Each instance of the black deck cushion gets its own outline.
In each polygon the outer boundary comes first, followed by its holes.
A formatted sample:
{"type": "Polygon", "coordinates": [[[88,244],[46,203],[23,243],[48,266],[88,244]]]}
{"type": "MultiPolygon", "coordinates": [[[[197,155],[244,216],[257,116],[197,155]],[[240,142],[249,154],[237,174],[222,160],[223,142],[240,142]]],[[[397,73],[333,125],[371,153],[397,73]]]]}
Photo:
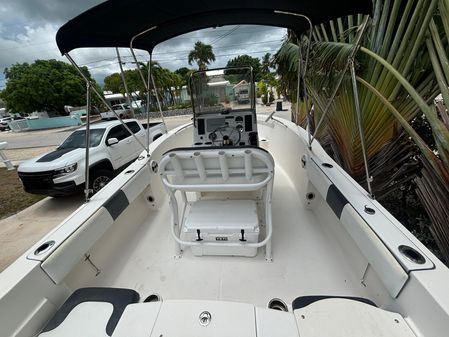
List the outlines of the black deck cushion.
{"type": "Polygon", "coordinates": [[[317,301],[325,299],[336,298],[352,300],[360,302],[377,307],[375,303],[368,299],[360,297],[356,297],[336,296],[326,296],[321,295],[317,296],[304,296],[296,298],[293,302],[292,305],[293,310],[299,309],[307,306],[317,301]]]}
{"type": "Polygon", "coordinates": [[[123,191],[124,190],[119,190],[111,196],[105,203],[104,206],[108,211],[113,219],[115,221],[128,206],[129,205],[129,201],[126,195],[123,191]]]}
{"type": "Polygon", "coordinates": [[[329,205],[337,217],[340,218],[342,212],[345,205],[349,203],[348,201],[341,191],[333,184],[329,186],[329,187],[326,198],[326,201],[329,205]]]}
{"type": "Polygon", "coordinates": [[[136,291],[130,289],[112,288],[81,288],[72,293],[72,294],[59,309],[48,323],[42,332],[46,332],[57,328],[66,318],[76,306],[84,302],[107,302],[112,304],[114,308],[106,327],[106,331],[107,335],[111,336],[125,308],[128,304],[137,303],[140,297],[136,291]]]}

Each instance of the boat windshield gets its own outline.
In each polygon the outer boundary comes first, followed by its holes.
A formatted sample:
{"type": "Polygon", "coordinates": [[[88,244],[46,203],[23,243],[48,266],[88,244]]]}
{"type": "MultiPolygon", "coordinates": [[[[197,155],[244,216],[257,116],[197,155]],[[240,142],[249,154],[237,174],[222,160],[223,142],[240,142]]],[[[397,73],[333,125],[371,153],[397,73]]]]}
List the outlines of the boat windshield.
{"type": "Polygon", "coordinates": [[[190,83],[194,113],[198,115],[222,113],[229,113],[233,111],[240,111],[253,109],[255,104],[254,95],[254,84],[252,78],[252,71],[250,67],[243,67],[241,68],[233,68],[199,71],[194,73],[191,78],[190,83]]]}
{"type": "MultiPolygon", "coordinates": [[[[86,148],[86,130],[78,130],[71,134],[57,149],[80,148],[86,148]]],[[[99,145],[105,130],[104,128],[100,129],[94,129],[90,130],[90,147],[95,147],[99,145]]]]}

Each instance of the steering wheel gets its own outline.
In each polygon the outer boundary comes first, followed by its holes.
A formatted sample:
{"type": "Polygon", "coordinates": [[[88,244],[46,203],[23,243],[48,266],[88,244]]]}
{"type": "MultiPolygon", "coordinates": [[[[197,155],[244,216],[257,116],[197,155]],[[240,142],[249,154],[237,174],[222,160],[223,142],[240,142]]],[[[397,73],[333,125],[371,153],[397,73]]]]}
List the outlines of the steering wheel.
{"type": "Polygon", "coordinates": [[[233,126],[223,126],[216,128],[213,132],[209,134],[209,138],[211,141],[213,145],[218,145],[215,143],[222,143],[219,145],[224,146],[228,146],[237,145],[240,143],[241,137],[241,133],[238,128],[237,128],[233,126]],[[221,136],[222,137],[217,137],[217,133],[221,136]]]}

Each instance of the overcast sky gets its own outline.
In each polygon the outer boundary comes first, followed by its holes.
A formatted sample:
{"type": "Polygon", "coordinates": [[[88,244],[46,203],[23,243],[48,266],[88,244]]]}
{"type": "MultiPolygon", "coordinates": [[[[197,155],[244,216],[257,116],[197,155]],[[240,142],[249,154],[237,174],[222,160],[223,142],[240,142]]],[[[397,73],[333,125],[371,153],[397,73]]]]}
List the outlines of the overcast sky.
{"type": "MultiPolygon", "coordinates": [[[[15,63],[32,62],[37,59],[52,59],[65,60],[58,51],[55,40],[55,34],[59,27],[71,18],[104,0],[0,0],[0,90],[5,86],[3,70],[15,63]]],[[[229,59],[241,54],[248,54],[254,57],[261,57],[268,52],[272,54],[277,51],[285,34],[285,29],[257,26],[228,26],[215,29],[208,29],[187,34],[167,41],[156,47],[153,58],[163,66],[172,70],[185,66],[190,67],[187,62],[187,56],[197,39],[212,45],[217,61],[211,66],[216,67],[224,66],[229,59]]],[[[78,65],[87,65],[95,79],[102,84],[103,77],[120,70],[115,59],[115,49],[79,49],[71,53],[78,65]]],[[[130,60],[130,50],[121,50],[125,62],[130,60]]],[[[138,51],[142,60],[148,60],[148,54],[142,51],[138,51]]]]}

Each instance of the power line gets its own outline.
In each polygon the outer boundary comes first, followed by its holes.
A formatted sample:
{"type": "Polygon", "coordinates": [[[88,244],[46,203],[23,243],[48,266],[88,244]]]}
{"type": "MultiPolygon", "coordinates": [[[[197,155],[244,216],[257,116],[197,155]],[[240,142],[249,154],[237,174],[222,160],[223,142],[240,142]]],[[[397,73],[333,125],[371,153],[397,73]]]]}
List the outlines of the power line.
{"type": "Polygon", "coordinates": [[[240,26],[236,26],[235,28],[226,33],[221,36],[220,36],[216,39],[210,43],[212,45],[226,37],[232,34],[237,30],[241,27],[240,26]]]}
{"type": "MultiPolygon", "coordinates": [[[[218,47],[214,47],[214,50],[218,49],[222,49],[231,47],[242,46],[246,46],[260,44],[267,43],[282,42],[282,40],[268,40],[270,41],[265,41],[250,43],[233,44],[229,45],[222,46],[218,47]]],[[[191,50],[180,50],[178,51],[163,52],[157,53],[153,53],[153,55],[158,55],[175,53],[188,52],[191,50]]]]}
{"type": "MultiPolygon", "coordinates": [[[[276,50],[276,49],[271,48],[266,50],[260,51],[247,52],[244,54],[255,54],[264,53],[276,50]]],[[[242,53],[233,53],[229,54],[226,54],[216,55],[216,57],[222,57],[229,56],[242,55],[242,53]]],[[[183,60],[186,58],[179,58],[175,59],[171,59],[155,60],[158,62],[166,62],[178,60],[183,60]]]]}
{"type": "MultiPolygon", "coordinates": [[[[174,61],[183,60],[185,60],[185,58],[172,58],[174,59],[169,59],[155,60],[153,61],[157,61],[159,63],[166,63],[174,61]]],[[[276,51],[277,49],[270,48],[272,49],[270,49],[265,50],[261,51],[247,52],[244,54],[258,54],[276,51]]],[[[226,54],[216,55],[216,57],[222,57],[229,56],[242,55],[242,53],[233,53],[229,54],[226,54]]],[[[104,64],[106,65],[101,65],[93,67],[89,67],[89,69],[95,69],[110,66],[114,64],[115,62],[114,63],[104,64]]],[[[148,62],[148,60],[144,59],[146,60],[142,60],[142,62],[148,62]]],[[[123,56],[126,57],[128,56],[123,56]]]]}
{"type": "MultiPolygon", "coordinates": [[[[214,34],[216,33],[220,33],[220,34],[224,31],[214,32],[203,32],[202,33],[201,30],[197,31],[195,32],[201,32],[201,35],[200,37],[196,36],[197,37],[193,37],[181,36],[175,37],[169,40],[186,39],[195,39],[202,38],[210,33],[215,33],[210,37],[212,37],[219,34],[214,34]]],[[[271,31],[277,28],[275,27],[271,28],[263,29],[259,29],[248,31],[240,31],[234,34],[244,34],[262,32],[267,31],[271,31]]],[[[186,34],[190,34],[192,33],[188,33],[186,34]]],[[[233,30],[232,28],[230,31],[233,30]]]]}
{"type": "MultiPolygon", "coordinates": [[[[266,43],[266,44],[282,42],[282,40],[269,40],[271,41],[266,41],[250,43],[235,44],[217,47],[213,49],[223,49],[232,47],[241,46],[258,45],[266,43]]],[[[160,55],[172,54],[185,53],[189,52],[191,50],[180,50],[176,51],[171,51],[167,52],[153,53],[153,56],[160,55]]],[[[112,61],[116,59],[116,57],[110,57],[112,58],[107,58],[94,61],[91,61],[83,64],[82,66],[86,66],[86,65],[107,61],[112,61]]],[[[136,57],[147,57],[147,55],[140,54],[136,54],[136,57]]],[[[124,58],[133,58],[133,56],[131,55],[125,55],[121,57],[124,58]]]]}

